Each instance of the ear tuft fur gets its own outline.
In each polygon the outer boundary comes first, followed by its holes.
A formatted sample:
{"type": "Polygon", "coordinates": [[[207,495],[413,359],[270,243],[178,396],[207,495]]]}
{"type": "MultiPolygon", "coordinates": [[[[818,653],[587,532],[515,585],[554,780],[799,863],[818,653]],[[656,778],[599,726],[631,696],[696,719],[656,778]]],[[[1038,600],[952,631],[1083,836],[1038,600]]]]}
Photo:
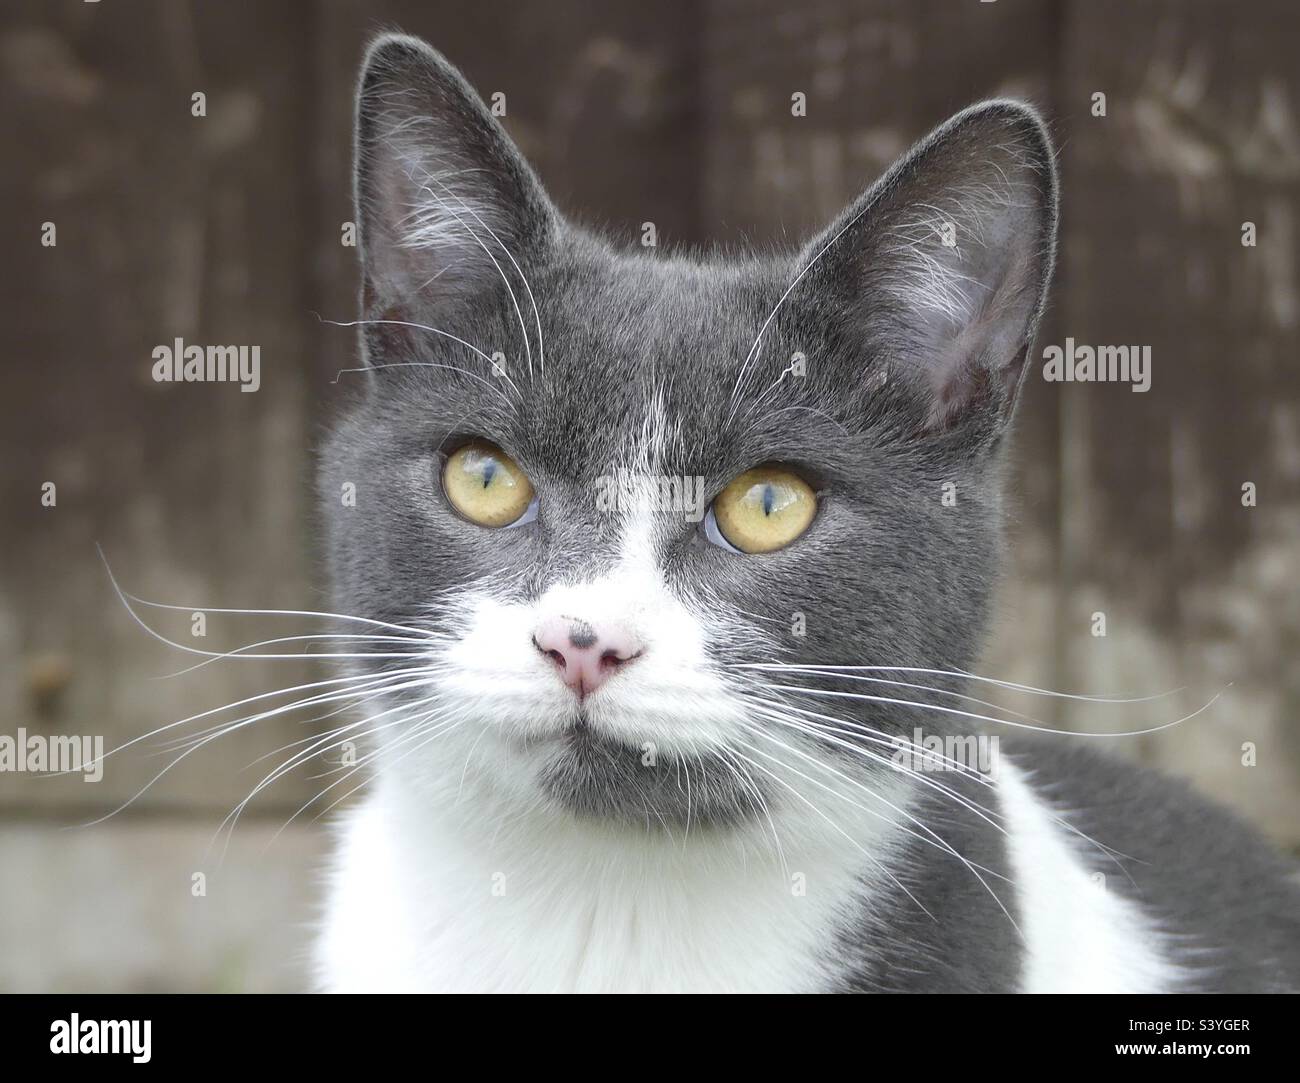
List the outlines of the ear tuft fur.
{"type": "Polygon", "coordinates": [[[1050,142],[1040,118],[1028,105],[996,99],[976,105],[953,117],[919,144],[805,250],[802,260],[820,262],[811,275],[820,289],[837,291],[855,334],[865,344],[869,363],[902,373],[923,411],[925,428],[942,431],[975,419],[1001,429],[1012,413],[1053,268],[1057,209],[1056,179],[1050,142]]]}
{"type": "Polygon", "coordinates": [[[422,40],[388,33],[375,40],[366,54],[357,97],[355,194],[363,260],[363,308],[367,316],[383,313],[430,318],[451,312],[516,277],[521,265],[548,243],[556,216],[536,177],[500,125],[457,70],[422,40]]]}

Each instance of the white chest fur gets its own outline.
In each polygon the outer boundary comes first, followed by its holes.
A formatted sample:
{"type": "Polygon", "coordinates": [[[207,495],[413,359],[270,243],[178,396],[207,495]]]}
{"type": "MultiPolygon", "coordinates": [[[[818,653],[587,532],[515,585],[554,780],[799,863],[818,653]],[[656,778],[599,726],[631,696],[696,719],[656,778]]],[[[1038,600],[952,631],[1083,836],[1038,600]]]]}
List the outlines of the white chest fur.
{"type": "Polygon", "coordinates": [[[800,851],[791,839],[783,840],[787,867],[778,859],[770,835],[721,843],[696,826],[688,838],[671,841],[625,828],[613,831],[545,815],[476,832],[464,823],[415,821],[381,794],[349,815],[344,826],[316,963],[322,988],[343,991],[741,991],[812,990],[824,986],[834,959],[834,925],[847,900],[870,889],[842,851],[852,847],[816,843],[800,851]]]}
{"type": "MultiPolygon", "coordinates": [[[[810,991],[827,987],[839,964],[838,923],[867,907],[893,834],[876,820],[856,823],[847,835],[777,818],[780,857],[768,829],[721,837],[696,826],[687,837],[581,823],[564,813],[515,807],[494,809],[472,801],[432,810],[426,802],[404,801],[401,787],[382,788],[343,820],[316,961],[320,988],[331,991],[499,991],[503,992],[810,991]]],[[[1164,991],[1176,987],[1183,973],[1169,962],[1161,932],[1144,912],[1090,873],[1085,842],[1073,836],[1015,766],[1003,762],[999,786],[1025,954],[1022,989],[1028,992],[1164,991]]]]}

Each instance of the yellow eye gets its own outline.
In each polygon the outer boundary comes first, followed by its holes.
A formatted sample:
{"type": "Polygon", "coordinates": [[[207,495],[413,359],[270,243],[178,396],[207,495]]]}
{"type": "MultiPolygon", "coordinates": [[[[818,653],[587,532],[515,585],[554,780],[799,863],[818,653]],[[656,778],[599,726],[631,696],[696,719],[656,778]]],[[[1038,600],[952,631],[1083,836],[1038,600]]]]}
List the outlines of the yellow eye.
{"type": "Polygon", "coordinates": [[[513,524],[525,514],[531,505],[534,493],[531,483],[518,465],[495,444],[479,439],[462,446],[448,458],[443,473],[443,488],[449,500],[461,515],[479,525],[496,528],[513,524]]]}
{"type": "Polygon", "coordinates": [[[734,547],[746,553],[764,553],[783,548],[804,533],[813,519],[817,505],[816,495],[808,484],[789,470],[778,466],[763,466],[746,471],[734,479],[715,499],[713,508],[716,524],[723,537],[734,547]]]}

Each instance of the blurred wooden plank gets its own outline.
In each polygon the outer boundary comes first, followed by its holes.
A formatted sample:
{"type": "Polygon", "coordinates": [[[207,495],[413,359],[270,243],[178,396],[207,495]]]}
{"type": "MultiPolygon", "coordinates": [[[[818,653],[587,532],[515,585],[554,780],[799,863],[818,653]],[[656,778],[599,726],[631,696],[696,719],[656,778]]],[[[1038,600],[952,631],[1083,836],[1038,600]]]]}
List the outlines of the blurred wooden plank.
{"type": "Polygon", "coordinates": [[[295,826],[274,838],[279,821],[244,824],[219,864],[215,853],[205,854],[212,832],[206,824],[119,821],[95,829],[67,832],[51,826],[23,822],[0,825],[0,868],[24,870],[22,876],[0,876],[0,993],[66,992],[292,992],[308,990],[310,935],[317,904],[315,885],[326,842],[322,831],[295,826]],[[195,895],[195,873],[204,873],[203,895],[195,895]]]}
{"type": "MultiPolygon", "coordinates": [[[[1300,384],[1296,376],[1298,206],[1300,202],[1300,12],[1292,3],[1266,2],[1245,7],[1208,2],[1130,4],[1109,1],[1068,4],[1065,103],[1073,134],[1066,166],[1067,227],[1062,249],[1070,285],[1062,331],[1081,343],[1150,345],[1153,386],[1142,395],[1116,384],[1060,385],[1066,418],[1064,545],[1070,593],[1063,611],[1071,683],[1105,691],[1138,691],[1193,684],[1187,708],[1234,681],[1221,703],[1195,721],[1137,745],[1147,759],[1189,775],[1287,841],[1300,844],[1300,668],[1300,557],[1294,542],[1300,526],[1300,384]],[[1242,508],[1240,486],[1250,480],[1258,486],[1259,507],[1242,508]],[[1089,116],[1090,94],[1107,93],[1107,117],[1089,116]],[[1258,744],[1258,767],[1241,766],[1241,744],[1258,744]],[[1093,611],[1107,613],[1107,637],[1090,635],[1093,611]],[[1245,220],[1259,228],[1256,248],[1240,244],[1245,220]]],[[[1172,704],[1106,715],[1128,727],[1179,717],[1172,704]]]]}
{"type": "MultiPolygon", "coordinates": [[[[775,0],[714,0],[708,7],[703,64],[704,145],[707,167],[704,188],[704,226],[710,237],[726,242],[794,242],[825,223],[878,176],[915,141],[952,114],[982,98],[1005,95],[1032,100],[1051,120],[1055,109],[1056,31],[1053,5],[1017,0],[988,4],[954,4],[939,0],[905,3],[888,0],[819,0],[794,6],[775,0]],[[807,94],[807,116],[791,115],[791,94],[807,94]]],[[[1054,686],[1058,559],[1058,433],[1055,396],[1028,380],[1009,459],[1013,465],[1011,555],[982,672],[1037,685],[1054,686]]],[[[1050,721],[1055,703],[1038,701],[1032,707],[1050,721]]],[[[1042,335],[1054,336],[1054,308],[1042,335]]]]}
{"type": "MultiPolygon", "coordinates": [[[[1293,373],[1297,307],[1297,14],[1279,0],[1242,9],[1206,2],[1160,4],[821,0],[794,8],[769,0],[656,5],[361,2],[254,4],[55,5],[11,2],[0,38],[8,165],[0,186],[9,206],[33,209],[0,222],[15,267],[0,292],[10,338],[0,416],[8,436],[0,486],[8,510],[0,545],[0,732],[100,733],[113,743],[206,708],[322,673],[284,664],[223,663],[168,682],[148,679],[187,663],[135,628],[111,594],[92,547],[102,541],[128,589],[166,602],[316,609],[326,601],[311,561],[310,451],[317,408],[334,408],[333,372],[352,363],[353,336],[310,317],[348,319],[356,306],[354,252],[339,245],[339,224],[349,217],[350,90],[367,33],[393,23],[432,40],[483,90],[507,93],[509,126],[562,204],[626,236],[651,219],[667,241],[791,238],[825,220],[935,123],[976,98],[1002,93],[1030,96],[1053,117],[1064,169],[1064,230],[1056,299],[1042,342],[1149,343],[1156,356],[1153,391],[1137,396],[1121,387],[1028,383],[1014,452],[1020,508],[1000,622],[984,671],[1054,687],[1136,692],[1198,678],[1204,690],[1236,682],[1207,720],[1135,749],[1196,777],[1286,839],[1299,839],[1300,584],[1294,542],[1300,521],[1300,391],[1293,373]],[[190,342],[260,344],[264,358],[262,390],[153,384],[150,350],[180,334],[190,342]],[[1259,743],[1259,767],[1240,768],[1241,741],[1259,743]],[[58,508],[40,508],[40,483],[59,484],[58,508]],[[1090,93],[1108,93],[1108,118],[1089,116],[1090,93]],[[1106,639],[1088,634],[1095,608],[1110,616],[1106,639]],[[189,95],[208,93],[209,117],[190,117],[189,95]],[[789,116],[792,91],[808,93],[808,117],[789,116]],[[58,248],[38,244],[45,220],[59,225],[58,248]],[[1257,223],[1259,246],[1240,247],[1242,221],[1257,223]],[[1240,484],[1258,485],[1259,507],[1241,508],[1240,484]]],[[[237,769],[305,731],[286,722],[216,744],[164,779],[145,800],[155,808],[226,809],[259,778],[237,769]]],[[[0,777],[0,807],[99,807],[130,794],[166,761],[128,759],[97,786],[0,777]]],[[[305,629],[212,620],[208,648],[305,629]]],[[[1107,714],[1107,725],[1151,722],[1146,712],[1107,714]]],[[[279,790],[286,805],[306,797],[305,780],[279,790]]]]}
{"type": "MultiPolygon", "coordinates": [[[[306,532],[310,437],[303,370],[303,328],[309,319],[302,283],[307,236],[306,185],[300,166],[308,146],[309,69],[303,46],[306,6],[159,3],[136,6],[25,3],[10,6],[0,38],[0,76],[5,86],[7,130],[3,198],[10,209],[0,228],[12,265],[0,293],[9,338],[0,411],[7,441],[0,483],[6,518],[0,561],[0,731],[103,735],[108,747],[195,712],[305,678],[301,664],[226,662],[171,680],[154,680],[197,659],[159,644],[132,622],[112,592],[94,546],[102,543],[125,587],[149,598],[186,605],[318,609],[306,532]],[[151,377],[153,348],[180,336],[188,343],[260,345],[261,389],[249,395],[232,384],[158,384],[151,377]],[[57,224],[57,247],[41,247],[43,221],[57,224]],[[41,484],[57,484],[57,507],[41,507],[41,484]],[[207,94],[207,116],[191,115],[191,94],[207,94]]],[[[214,744],[158,783],[142,802],[226,809],[257,781],[242,770],[258,755],[302,735],[302,726],[286,721],[214,744]]],[[[0,806],[108,807],[133,793],[167,761],[137,751],[114,759],[99,785],[0,775],[0,806]]],[[[227,631],[213,615],[206,640],[191,637],[187,613],[166,625],[195,646],[222,649],[287,630],[261,619],[227,631]]],[[[307,784],[288,782],[279,799],[298,803],[307,784]]]]}

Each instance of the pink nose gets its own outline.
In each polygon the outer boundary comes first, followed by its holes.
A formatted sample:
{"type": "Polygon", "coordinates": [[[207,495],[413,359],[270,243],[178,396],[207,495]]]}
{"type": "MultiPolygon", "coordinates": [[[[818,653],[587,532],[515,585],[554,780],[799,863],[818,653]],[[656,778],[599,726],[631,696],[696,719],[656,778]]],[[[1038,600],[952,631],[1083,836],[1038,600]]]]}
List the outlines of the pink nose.
{"type": "Polygon", "coordinates": [[[598,625],[573,617],[556,617],[544,620],[533,636],[534,646],[554,663],[561,678],[581,699],[595,691],[616,671],[633,661],[642,653],[631,636],[620,628],[608,625],[598,625]]]}

